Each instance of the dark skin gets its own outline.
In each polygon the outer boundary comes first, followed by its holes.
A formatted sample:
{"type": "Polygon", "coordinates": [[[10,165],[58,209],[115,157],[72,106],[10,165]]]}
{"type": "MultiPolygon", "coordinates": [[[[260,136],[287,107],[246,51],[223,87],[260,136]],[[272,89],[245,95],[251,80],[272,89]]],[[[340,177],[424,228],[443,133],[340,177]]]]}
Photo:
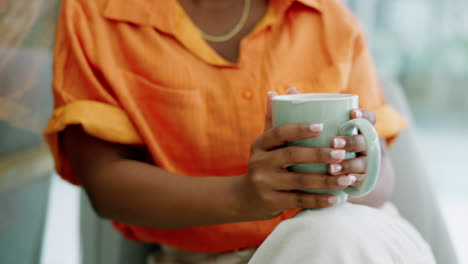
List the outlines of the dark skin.
{"type": "MultiPolygon", "coordinates": [[[[358,179],[350,185],[353,187],[359,187],[363,180],[365,175],[366,157],[365,148],[366,150],[365,138],[361,135],[356,135],[351,137],[339,136],[332,140],[331,147],[338,149],[343,149],[349,152],[355,152],[359,155],[357,158],[344,161],[338,164],[339,171],[335,171],[333,168],[337,164],[330,164],[328,170],[330,175],[343,175],[352,174],[358,179]]],[[[378,207],[391,198],[394,186],[394,171],[387,153],[388,151],[386,141],[385,139],[380,139],[382,152],[381,169],[378,181],[370,193],[362,197],[357,198],[351,197],[347,198],[349,202],[353,203],[366,205],[374,207],[378,207]]],[[[361,117],[366,119],[375,125],[377,120],[375,114],[370,111],[359,109],[362,114],[358,115],[356,110],[351,111],[351,118],[357,118],[361,117]]],[[[300,93],[294,88],[290,88],[287,93],[294,94],[300,93]]]]}
{"type": "MultiPolygon", "coordinates": [[[[337,201],[329,200],[332,195],[291,192],[289,190],[343,189],[351,185],[358,186],[359,182],[339,185],[339,176],[332,176],[327,174],[297,173],[286,172],[284,168],[293,164],[310,163],[343,164],[342,159],[333,158],[332,152],[338,149],[290,146],[285,148],[283,143],[320,135],[320,130],[311,130],[311,125],[316,128],[318,124],[291,124],[269,129],[270,121],[267,117],[267,129],[252,145],[248,174],[229,177],[189,177],[170,173],[145,161],[146,152],[144,148],[120,145],[103,141],[88,135],[78,126],[70,126],[60,135],[65,154],[71,160],[73,168],[84,187],[97,214],[102,217],[128,223],[164,229],[191,227],[234,222],[270,219],[280,214],[285,210],[295,208],[320,208],[332,206],[337,201]]],[[[390,193],[388,172],[384,169],[375,189],[367,196],[351,201],[378,207],[389,198],[390,193]]],[[[345,161],[347,173],[362,174],[359,157],[353,160],[345,161]]],[[[363,149],[358,135],[347,139],[347,149],[363,149]]],[[[384,154],[384,168],[387,161],[384,154]]],[[[371,116],[370,112],[361,111],[371,116]]]]}
{"type": "MultiPolygon", "coordinates": [[[[221,0],[179,0],[180,4],[188,15],[199,29],[208,34],[217,36],[222,35],[228,32],[238,23],[242,13],[243,7],[243,1],[221,0]]],[[[239,51],[239,47],[241,40],[249,34],[260,21],[266,12],[268,5],[268,0],[251,0],[251,6],[248,19],[245,25],[239,33],[229,40],[221,43],[207,42],[216,52],[229,61],[234,62],[238,61],[239,51]]]]}
{"type": "MultiPolygon", "coordinates": [[[[365,146],[361,135],[350,137],[339,137],[345,140],[345,146],[340,145],[333,148],[321,148],[290,146],[285,148],[283,143],[305,138],[319,136],[321,131],[319,124],[294,124],[271,128],[270,110],[268,112],[265,132],[252,144],[248,172],[244,175],[228,177],[189,177],[170,173],[147,161],[147,153],[144,147],[126,146],[103,141],[88,135],[80,126],[69,126],[61,134],[61,142],[65,155],[70,159],[74,171],[84,187],[97,214],[106,218],[128,223],[163,229],[179,228],[247,221],[270,219],[291,208],[320,208],[332,206],[336,201],[332,195],[293,192],[289,190],[343,189],[349,186],[358,186],[365,171],[365,146]],[[283,168],[298,163],[314,163],[341,164],[343,168],[340,172],[327,174],[297,173],[288,172],[283,168]],[[343,161],[344,150],[361,152],[361,156],[352,160],[343,161]],[[353,182],[350,174],[358,180],[353,182]]],[[[216,0],[180,1],[187,13],[205,32],[215,35],[229,31],[239,18],[242,8],[240,1],[216,0]],[[203,16],[207,11],[217,16],[203,16]]],[[[240,41],[258,22],[265,12],[267,1],[253,1],[250,18],[243,31],[230,41],[210,45],[224,57],[232,61],[237,60],[240,41]]],[[[364,197],[349,201],[374,206],[379,206],[389,199],[392,190],[393,174],[386,155],[384,151],[380,179],[372,192],[364,197]]],[[[363,117],[375,123],[375,116],[372,112],[361,110],[363,117]]],[[[351,112],[351,118],[357,117],[357,112],[351,112]]],[[[289,93],[297,93],[293,88],[289,93]]]]}

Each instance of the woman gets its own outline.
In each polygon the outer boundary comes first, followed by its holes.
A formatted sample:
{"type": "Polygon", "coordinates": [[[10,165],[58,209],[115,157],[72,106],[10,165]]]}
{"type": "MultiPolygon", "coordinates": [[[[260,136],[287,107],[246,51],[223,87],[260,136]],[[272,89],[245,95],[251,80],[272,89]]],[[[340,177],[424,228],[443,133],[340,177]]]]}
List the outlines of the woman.
{"type": "MultiPolygon", "coordinates": [[[[333,195],[290,192],[299,189],[340,189],[359,184],[364,173],[365,155],[343,162],[344,151],[364,152],[365,147],[361,136],[336,138],[332,148],[309,148],[302,151],[282,145],[299,138],[319,136],[322,128],[321,124],[300,124],[271,129],[265,119],[268,100],[277,93],[318,92],[359,94],[362,108],[375,111],[354,110],[351,117],[364,117],[375,123],[375,115],[380,119],[377,128],[382,138],[392,140],[404,126],[404,120],[385,103],[360,29],[350,14],[336,1],[314,0],[177,1],[173,0],[95,0],[64,1],[57,31],[54,84],[56,109],[45,134],[56,159],[57,171],[70,182],[83,185],[97,213],[103,217],[114,220],[114,226],[128,238],[161,244],[164,249],[149,260],[158,263],[202,263],[216,260],[220,263],[246,263],[279,223],[294,216],[302,209],[331,207],[339,201],[333,195]],[[330,163],[330,175],[308,174],[304,175],[286,174],[280,169],[295,163],[330,163]]],[[[373,193],[354,202],[379,207],[388,200],[392,187],[392,176],[386,158],[380,179],[373,193]]],[[[376,221],[388,218],[384,210],[364,209],[349,210],[355,216],[372,215],[367,210],[377,211],[376,221]]],[[[417,254],[431,256],[428,248],[415,232],[411,231],[422,245],[417,254]]],[[[330,221],[336,217],[322,219],[334,229],[343,223],[330,221]]],[[[262,260],[265,250],[259,250],[253,261],[268,263],[262,260]]],[[[315,229],[316,241],[329,237],[315,229]]],[[[322,211],[340,212],[347,206],[322,211]]],[[[322,257],[317,263],[328,263],[322,257]]]]}

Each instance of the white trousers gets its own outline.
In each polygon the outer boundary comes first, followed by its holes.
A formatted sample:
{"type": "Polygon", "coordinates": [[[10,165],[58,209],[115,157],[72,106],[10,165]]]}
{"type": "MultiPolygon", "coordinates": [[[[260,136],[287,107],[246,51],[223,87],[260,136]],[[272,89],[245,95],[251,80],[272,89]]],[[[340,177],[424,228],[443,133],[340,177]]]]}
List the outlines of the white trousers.
{"type": "Polygon", "coordinates": [[[148,264],[289,264],[431,264],[436,263],[430,248],[413,226],[399,215],[395,207],[390,202],[379,209],[348,203],[331,208],[316,210],[304,210],[293,218],[282,222],[258,249],[250,249],[214,254],[189,252],[166,247],[152,255],[148,259],[148,264]]]}
{"type": "Polygon", "coordinates": [[[391,264],[395,263],[414,264],[431,264],[436,263],[429,246],[411,224],[400,216],[395,208],[391,203],[387,203],[383,208],[379,209],[347,203],[336,207],[318,210],[306,210],[299,213],[296,217],[282,222],[258,249],[248,264],[304,264],[308,263],[329,264],[391,264]]]}

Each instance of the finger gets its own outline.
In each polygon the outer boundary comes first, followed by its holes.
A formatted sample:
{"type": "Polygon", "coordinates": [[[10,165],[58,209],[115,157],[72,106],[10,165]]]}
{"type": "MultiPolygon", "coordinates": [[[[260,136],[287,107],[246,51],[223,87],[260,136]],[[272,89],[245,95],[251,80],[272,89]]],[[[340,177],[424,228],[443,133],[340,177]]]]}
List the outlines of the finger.
{"type": "Polygon", "coordinates": [[[363,135],[356,135],[352,136],[343,136],[335,137],[332,141],[332,147],[338,149],[343,149],[347,151],[348,152],[362,152],[366,151],[366,143],[365,139],[363,135]]]}
{"type": "Polygon", "coordinates": [[[285,92],[288,94],[300,94],[300,93],[297,89],[296,87],[291,87],[285,92]]]}
{"type": "Polygon", "coordinates": [[[332,206],[338,203],[338,197],[330,194],[317,194],[301,192],[277,192],[277,201],[280,201],[282,208],[289,209],[298,209],[296,208],[304,209],[302,208],[308,209],[323,208],[332,206]]]}
{"type": "Polygon", "coordinates": [[[328,170],[331,175],[335,175],[358,174],[364,174],[366,170],[366,164],[367,158],[366,156],[362,156],[357,158],[345,160],[342,162],[338,164],[331,164],[328,166],[328,170]]]}
{"type": "Polygon", "coordinates": [[[353,109],[351,112],[351,118],[353,119],[358,118],[362,118],[366,119],[374,125],[375,125],[377,120],[376,116],[374,112],[362,109],[353,109]]]}
{"type": "Polygon", "coordinates": [[[313,124],[307,123],[305,124],[288,124],[274,127],[266,131],[253,145],[254,148],[259,148],[265,150],[270,150],[281,146],[291,142],[307,138],[315,137],[319,136],[323,128],[323,124],[313,124]]]}
{"type": "Polygon", "coordinates": [[[308,190],[339,189],[343,189],[348,187],[355,183],[357,179],[357,177],[353,175],[332,176],[325,174],[302,173],[289,172],[285,170],[283,172],[271,175],[270,176],[272,183],[271,187],[275,190],[287,191],[296,190],[308,190]]]}
{"type": "Polygon", "coordinates": [[[354,187],[360,187],[362,184],[364,180],[365,176],[365,174],[352,174],[348,176],[353,177],[357,179],[349,186],[354,187]]]}
{"type": "Polygon", "coordinates": [[[271,128],[272,126],[272,99],[273,97],[278,95],[278,93],[274,91],[269,91],[271,92],[268,92],[267,106],[266,115],[265,127],[265,131],[271,128]]]}
{"type": "Polygon", "coordinates": [[[272,156],[269,160],[274,167],[282,168],[286,168],[293,165],[298,164],[323,164],[340,163],[344,159],[345,155],[345,151],[329,148],[314,147],[294,146],[289,146],[287,147],[279,148],[270,152],[272,156]]]}

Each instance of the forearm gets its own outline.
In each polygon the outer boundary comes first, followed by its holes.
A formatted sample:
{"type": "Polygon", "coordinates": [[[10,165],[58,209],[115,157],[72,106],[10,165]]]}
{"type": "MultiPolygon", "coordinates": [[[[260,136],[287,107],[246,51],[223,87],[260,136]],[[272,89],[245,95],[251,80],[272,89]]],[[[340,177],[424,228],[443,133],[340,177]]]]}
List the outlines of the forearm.
{"type": "Polygon", "coordinates": [[[164,229],[179,228],[236,222],[242,220],[238,209],[239,205],[232,194],[232,181],[237,177],[189,177],[172,174],[154,166],[142,162],[129,160],[118,160],[96,171],[94,177],[87,177],[90,182],[84,183],[91,201],[97,213],[103,217],[132,224],[164,229]]]}
{"type": "Polygon", "coordinates": [[[380,174],[377,182],[375,186],[372,191],[368,194],[362,197],[358,198],[351,198],[348,200],[352,203],[367,205],[374,207],[379,207],[383,205],[386,201],[390,200],[393,192],[394,186],[394,172],[386,146],[385,142],[381,143],[382,149],[382,157],[380,174]]]}

